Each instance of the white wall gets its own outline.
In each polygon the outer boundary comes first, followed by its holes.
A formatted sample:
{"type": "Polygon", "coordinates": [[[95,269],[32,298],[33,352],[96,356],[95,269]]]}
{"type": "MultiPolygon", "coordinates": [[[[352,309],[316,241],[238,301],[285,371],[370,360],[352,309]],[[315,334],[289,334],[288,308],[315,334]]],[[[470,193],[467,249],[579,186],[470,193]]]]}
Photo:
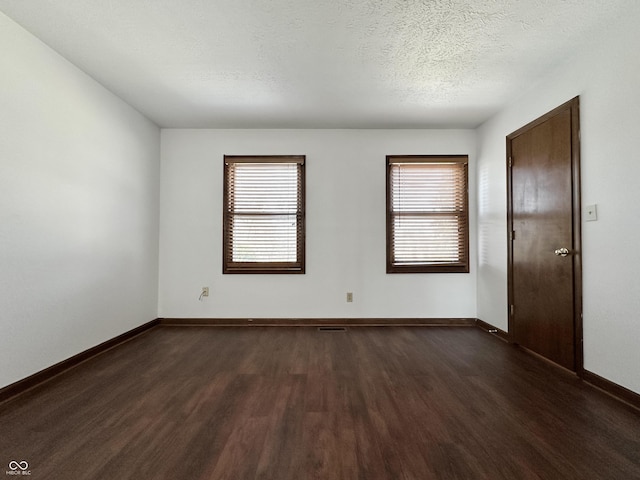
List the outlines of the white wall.
{"type": "Polygon", "coordinates": [[[582,205],[598,204],[598,222],[583,222],[584,350],[585,369],[640,393],[640,283],[638,279],[640,264],[640,218],[635,210],[640,201],[638,182],[640,175],[640,155],[636,146],[640,129],[640,59],[634,46],[640,45],[640,31],[636,25],[640,17],[640,8],[636,8],[613,31],[594,33],[592,44],[586,45],[584,51],[558,69],[499,114],[478,129],[478,217],[479,241],[478,314],[480,318],[502,329],[507,329],[507,277],[505,136],[576,95],[581,95],[582,205]]]}
{"type": "Polygon", "coordinates": [[[157,127],[5,16],[0,13],[0,193],[0,387],[12,383],[157,317],[158,200],[160,135],[157,127]]]}
{"type": "MultiPolygon", "coordinates": [[[[471,219],[471,274],[386,274],[385,251],[385,155],[390,154],[470,154],[470,179],[475,178],[475,131],[341,130],[169,130],[162,130],[160,269],[160,317],[223,318],[337,318],[476,317],[475,214],[471,219]],[[303,154],[307,156],[306,179],[307,242],[306,275],[222,275],[222,180],[224,154],[303,154]],[[197,300],[202,286],[211,287],[211,297],[201,302],[197,300]],[[346,303],[346,291],[354,292],[354,303],[346,303]]],[[[471,211],[475,212],[475,190],[470,191],[471,211]]]]}

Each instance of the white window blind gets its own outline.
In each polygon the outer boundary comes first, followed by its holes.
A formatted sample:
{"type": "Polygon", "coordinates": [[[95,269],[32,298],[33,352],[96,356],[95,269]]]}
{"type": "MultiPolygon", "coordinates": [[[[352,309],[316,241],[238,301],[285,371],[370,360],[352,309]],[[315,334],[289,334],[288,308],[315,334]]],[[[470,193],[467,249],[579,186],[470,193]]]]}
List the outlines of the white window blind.
{"type": "Polygon", "coordinates": [[[247,272],[258,273],[304,273],[304,157],[234,157],[226,156],[225,161],[225,198],[224,269],[225,273],[247,272]]]}
{"type": "Polygon", "coordinates": [[[388,157],[387,220],[387,271],[391,273],[412,272],[468,272],[468,202],[467,157],[388,157]]]}

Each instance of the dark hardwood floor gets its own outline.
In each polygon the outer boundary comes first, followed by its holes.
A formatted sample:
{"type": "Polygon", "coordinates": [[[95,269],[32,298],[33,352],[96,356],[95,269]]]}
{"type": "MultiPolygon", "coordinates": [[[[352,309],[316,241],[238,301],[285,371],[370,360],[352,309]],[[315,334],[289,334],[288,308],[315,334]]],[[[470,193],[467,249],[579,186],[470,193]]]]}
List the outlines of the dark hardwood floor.
{"type": "Polygon", "coordinates": [[[32,479],[270,479],[274,480],[339,479],[510,479],[640,479],[640,413],[564,372],[473,327],[354,327],[345,332],[320,332],[311,327],[157,327],[146,333],[67,372],[0,407],[0,459],[6,471],[10,461],[28,461],[32,479]]]}

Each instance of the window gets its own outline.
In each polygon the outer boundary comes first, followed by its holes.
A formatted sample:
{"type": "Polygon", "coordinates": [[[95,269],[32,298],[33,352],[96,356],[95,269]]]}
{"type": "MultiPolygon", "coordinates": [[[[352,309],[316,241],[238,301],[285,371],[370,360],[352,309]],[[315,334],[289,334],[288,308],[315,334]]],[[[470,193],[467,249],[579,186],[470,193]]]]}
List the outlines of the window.
{"type": "Polygon", "coordinates": [[[468,156],[387,156],[387,273],[469,272],[468,249],[468,156]]]}
{"type": "Polygon", "coordinates": [[[304,208],[305,156],[224,156],[223,273],[304,273],[305,217],[304,208]]]}

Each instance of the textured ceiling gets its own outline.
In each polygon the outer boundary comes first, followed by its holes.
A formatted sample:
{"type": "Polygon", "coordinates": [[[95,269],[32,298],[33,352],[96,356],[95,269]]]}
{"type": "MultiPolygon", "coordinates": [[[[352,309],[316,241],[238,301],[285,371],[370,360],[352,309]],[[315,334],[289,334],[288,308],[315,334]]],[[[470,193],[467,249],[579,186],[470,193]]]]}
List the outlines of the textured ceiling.
{"type": "Polygon", "coordinates": [[[595,32],[603,31],[637,4],[636,0],[191,0],[0,0],[0,10],[161,126],[170,127],[269,128],[403,128],[476,127],[544,73],[571,55],[595,32]]]}

